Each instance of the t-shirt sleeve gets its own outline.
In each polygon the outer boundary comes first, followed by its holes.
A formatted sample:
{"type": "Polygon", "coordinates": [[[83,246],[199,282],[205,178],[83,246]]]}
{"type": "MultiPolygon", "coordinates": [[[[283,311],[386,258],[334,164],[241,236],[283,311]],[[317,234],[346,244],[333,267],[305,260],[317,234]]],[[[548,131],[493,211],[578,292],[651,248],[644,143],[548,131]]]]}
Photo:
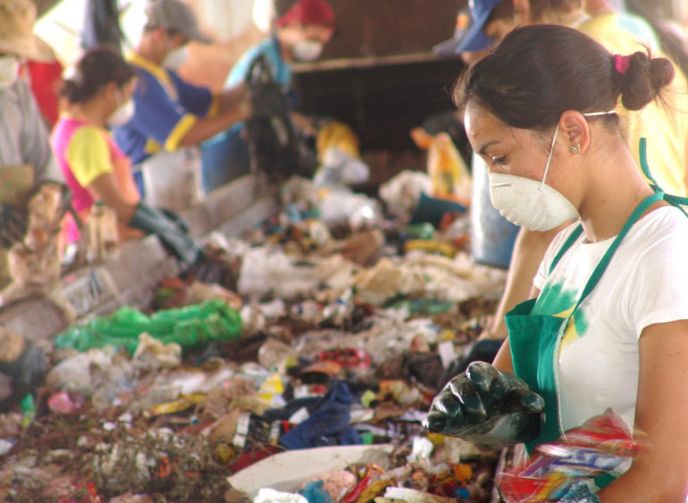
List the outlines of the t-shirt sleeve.
{"type": "Polygon", "coordinates": [[[196,122],[196,116],[188,112],[181,106],[173,101],[160,84],[152,78],[147,77],[141,77],[134,96],[136,111],[128,126],[134,128],[146,137],[153,140],[168,151],[175,151],[183,138],[196,122]]]}
{"type": "Polygon", "coordinates": [[[198,116],[207,116],[213,103],[213,97],[208,88],[194,85],[180,78],[175,71],[167,70],[174,83],[178,94],[179,100],[183,108],[188,112],[198,116]]]}
{"type": "Polygon", "coordinates": [[[83,127],[74,133],[69,143],[66,153],[66,160],[74,176],[82,187],[87,187],[97,178],[102,175],[113,171],[110,149],[102,131],[94,127],[83,127]]]}
{"type": "Polygon", "coordinates": [[[643,330],[650,325],[688,319],[688,262],[685,257],[688,250],[688,227],[684,223],[675,230],[655,241],[638,259],[627,282],[628,301],[623,304],[628,306],[626,314],[629,324],[634,327],[636,335],[640,336],[643,330]]]}

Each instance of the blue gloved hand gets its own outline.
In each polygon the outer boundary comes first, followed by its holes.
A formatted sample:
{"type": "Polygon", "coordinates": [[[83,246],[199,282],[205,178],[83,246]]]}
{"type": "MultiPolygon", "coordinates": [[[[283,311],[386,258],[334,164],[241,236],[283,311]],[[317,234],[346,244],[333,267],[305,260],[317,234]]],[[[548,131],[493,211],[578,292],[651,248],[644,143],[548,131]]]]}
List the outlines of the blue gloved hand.
{"type": "Polygon", "coordinates": [[[592,493],[589,487],[586,483],[581,481],[573,484],[557,501],[560,503],[601,503],[600,499],[597,495],[592,493]]]}
{"type": "Polygon", "coordinates": [[[423,426],[433,432],[461,438],[489,448],[499,448],[533,440],[539,433],[544,401],[541,396],[530,390],[524,381],[514,375],[502,372],[486,362],[473,362],[466,371],[453,378],[435,398],[423,426]]]}

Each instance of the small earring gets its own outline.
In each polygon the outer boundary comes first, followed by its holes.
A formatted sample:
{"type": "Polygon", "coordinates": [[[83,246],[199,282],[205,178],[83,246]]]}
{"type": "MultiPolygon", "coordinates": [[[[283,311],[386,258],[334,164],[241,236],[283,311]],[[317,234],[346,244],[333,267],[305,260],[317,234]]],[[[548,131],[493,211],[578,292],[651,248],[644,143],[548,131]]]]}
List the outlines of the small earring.
{"type": "Polygon", "coordinates": [[[580,146],[581,145],[578,144],[570,146],[570,152],[575,155],[580,153],[580,146]]]}

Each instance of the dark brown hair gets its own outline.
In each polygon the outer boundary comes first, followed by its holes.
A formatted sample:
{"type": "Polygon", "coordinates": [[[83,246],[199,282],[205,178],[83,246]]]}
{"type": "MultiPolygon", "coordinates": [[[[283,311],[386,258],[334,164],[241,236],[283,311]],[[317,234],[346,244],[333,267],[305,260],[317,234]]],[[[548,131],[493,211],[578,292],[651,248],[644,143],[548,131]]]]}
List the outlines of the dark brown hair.
{"type": "MultiPolygon", "coordinates": [[[[615,58],[605,48],[588,36],[574,29],[556,25],[533,25],[512,30],[492,53],[469,69],[460,79],[455,91],[455,101],[461,109],[473,98],[502,121],[512,127],[544,131],[554,126],[564,111],[595,112],[613,110],[620,99],[626,109],[639,110],[659,96],[662,89],[672,81],[674,74],[673,65],[665,58],[651,58],[647,53],[637,52],[630,56],[627,70],[622,74],[615,69],[615,58]]],[[[616,114],[599,117],[604,120],[617,121],[616,114]]]]}
{"type": "Polygon", "coordinates": [[[65,80],[60,94],[73,104],[85,102],[94,97],[101,88],[107,84],[114,83],[120,88],[132,80],[136,74],[134,67],[127,63],[118,52],[108,47],[102,47],[88,51],[77,64],[73,75],[65,80]]]}

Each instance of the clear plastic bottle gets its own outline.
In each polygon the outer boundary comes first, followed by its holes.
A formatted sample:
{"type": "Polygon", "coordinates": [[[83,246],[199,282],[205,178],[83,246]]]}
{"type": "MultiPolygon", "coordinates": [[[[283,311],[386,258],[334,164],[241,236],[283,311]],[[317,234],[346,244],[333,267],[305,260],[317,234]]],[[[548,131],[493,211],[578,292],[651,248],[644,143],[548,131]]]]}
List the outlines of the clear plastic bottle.
{"type": "Polygon", "coordinates": [[[116,214],[113,209],[107,206],[101,201],[97,201],[93,207],[87,223],[87,237],[88,241],[87,252],[87,258],[89,262],[99,262],[111,257],[116,253],[119,239],[116,214]]]}

